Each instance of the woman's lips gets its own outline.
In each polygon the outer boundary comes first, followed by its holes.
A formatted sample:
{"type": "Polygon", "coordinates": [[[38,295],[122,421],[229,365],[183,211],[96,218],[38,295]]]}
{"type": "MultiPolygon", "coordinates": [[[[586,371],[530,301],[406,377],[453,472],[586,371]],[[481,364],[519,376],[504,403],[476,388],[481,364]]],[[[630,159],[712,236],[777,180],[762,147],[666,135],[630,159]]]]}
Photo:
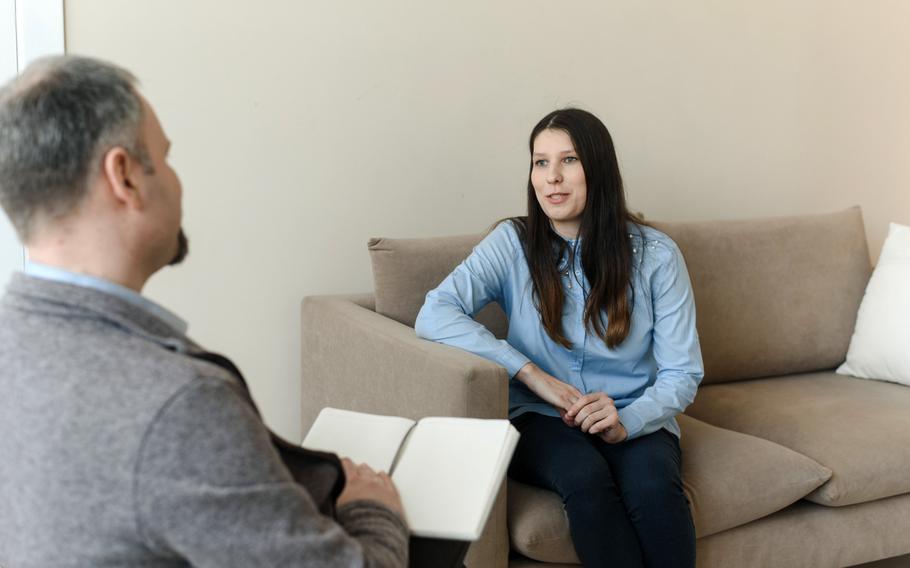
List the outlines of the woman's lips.
{"type": "Polygon", "coordinates": [[[548,202],[555,205],[564,203],[568,198],[569,194],[565,193],[555,193],[545,196],[548,202]]]}

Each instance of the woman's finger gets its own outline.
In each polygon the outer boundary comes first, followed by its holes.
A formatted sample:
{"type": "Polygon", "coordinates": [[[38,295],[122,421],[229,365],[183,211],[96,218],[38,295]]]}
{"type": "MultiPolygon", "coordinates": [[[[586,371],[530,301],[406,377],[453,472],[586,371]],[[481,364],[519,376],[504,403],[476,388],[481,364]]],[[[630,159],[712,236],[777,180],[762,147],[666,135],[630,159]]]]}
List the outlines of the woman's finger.
{"type": "Polygon", "coordinates": [[[578,411],[575,418],[576,425],[581,425],[584,420],[593,413],[603,411],[611,412],[616,410],[611,401],[608,397],[603,396],[597,398],[578,411]]]}
{"type": "Polygon", "coordinates": [[[596,394],[589,394],[587,395],[583,395],[578,398],[571,407],[567,409],[567,415],[571,418],[575,418],[582,408],[583,408],[593,400],[596,396],[596,394]]]}
{"type": "Polygon", "coordinates": [[[609,419],[614,414],[610,408],[606,408],[589,414],[580,425],[581,430],[585,432],[591,432],[591,429],[596,425],[609,419]]]}
{"type": "Polygon", "coordinates": [[[614,428],[618,422],[618,415],[615,411],[596,423],[590,428],[589,433],[594,434],[604,432],[604,433],[608,432],[614,428]]]}
{"type": "Polygon", "coordinates": [[[568,412],[571,418],[579,413],[581,409],[590,404],[596,404],[595,408],[599,409],[609,406],[613,406],[613,400],[603,392],[598,392],[582,396],[568,412]]]}

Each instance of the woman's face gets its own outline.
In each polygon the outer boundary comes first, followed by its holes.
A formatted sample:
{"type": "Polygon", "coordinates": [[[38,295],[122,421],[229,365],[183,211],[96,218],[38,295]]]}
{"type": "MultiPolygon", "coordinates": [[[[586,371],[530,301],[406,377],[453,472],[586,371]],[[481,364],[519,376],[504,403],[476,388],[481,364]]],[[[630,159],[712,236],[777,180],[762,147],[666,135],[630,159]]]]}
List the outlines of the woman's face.
{"type": "Polygon", "coordinates": [[[585,206],[587,191],[584,170],[568,132],[556,129],[545,129],[538,134],[533,144],[531,183],[535,191],[536,197],[543,211],[550,220],[554,229],[565,238],[576,238],[585,206]]]}

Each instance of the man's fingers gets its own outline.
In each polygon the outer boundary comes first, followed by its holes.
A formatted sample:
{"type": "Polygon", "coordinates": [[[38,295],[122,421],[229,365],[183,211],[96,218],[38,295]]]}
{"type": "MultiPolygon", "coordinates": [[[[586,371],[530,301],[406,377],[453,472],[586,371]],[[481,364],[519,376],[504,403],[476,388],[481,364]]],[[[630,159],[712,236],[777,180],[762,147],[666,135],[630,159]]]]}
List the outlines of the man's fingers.
{"type": "Polygon", "coordinates": [[[368,464],[364,463],[357,464],[348,458],[341,458],[341,464],[346,478],[362,477],[367,478],[378,475],[368,464]]]}
{"type": "Polygon", "coordinates": [[[348,458],[342,458],[341,463],[345,479],[347,483],[353,482],[360,477],[357,465],[352,461],[348,458]]]}
{"type": "Polygon", "coordinates": [[[385,471],[381,471],[378,476],[385,486],[387,486],[393,493],[396,497],[399,494],[397,488],[391,478],[385,471]]]}

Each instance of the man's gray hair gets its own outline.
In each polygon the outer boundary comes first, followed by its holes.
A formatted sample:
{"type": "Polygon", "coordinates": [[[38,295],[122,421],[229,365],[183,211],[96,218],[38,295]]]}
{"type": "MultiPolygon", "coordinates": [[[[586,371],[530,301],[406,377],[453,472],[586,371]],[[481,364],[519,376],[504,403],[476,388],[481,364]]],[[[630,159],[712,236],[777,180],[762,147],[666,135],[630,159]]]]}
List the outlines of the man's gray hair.
{"type": "Polygon", "coordinates": [[[28,243],[37,221],[53,221],[72,213],[85,196],[91,177],[100,170],[100,159],[111,147],[122,147],[148,170],[152,167],[140,135],[143,113],[141,100],[135,87],[137,80],[131,73],[110,63],[79,56],[59,56],[38,60],[0,90],[0,202],[22,241],[28,243]]]}

